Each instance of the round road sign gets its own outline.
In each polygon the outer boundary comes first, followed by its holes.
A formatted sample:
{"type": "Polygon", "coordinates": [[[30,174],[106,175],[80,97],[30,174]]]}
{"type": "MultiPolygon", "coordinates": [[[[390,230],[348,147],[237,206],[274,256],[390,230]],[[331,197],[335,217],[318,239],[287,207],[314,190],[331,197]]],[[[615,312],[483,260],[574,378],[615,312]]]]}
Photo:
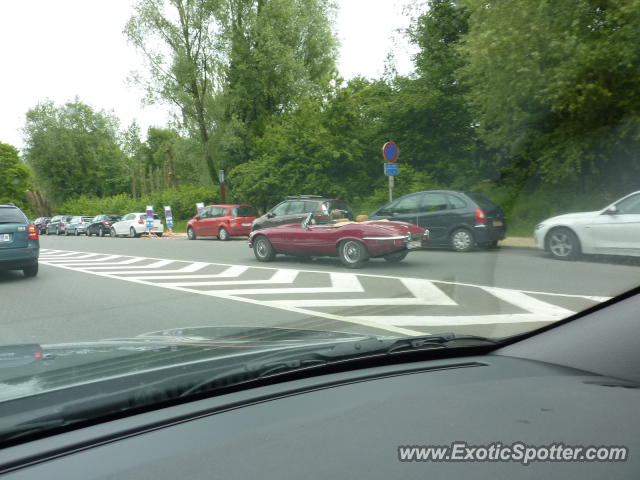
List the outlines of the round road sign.
{"type": "Polygon", "coordinates": [[[399,152],[397,145],[393,142],[388,142],[383,145],[383,156],[387,161],[392,163],[396,162],[398,158],[399,152]]]}

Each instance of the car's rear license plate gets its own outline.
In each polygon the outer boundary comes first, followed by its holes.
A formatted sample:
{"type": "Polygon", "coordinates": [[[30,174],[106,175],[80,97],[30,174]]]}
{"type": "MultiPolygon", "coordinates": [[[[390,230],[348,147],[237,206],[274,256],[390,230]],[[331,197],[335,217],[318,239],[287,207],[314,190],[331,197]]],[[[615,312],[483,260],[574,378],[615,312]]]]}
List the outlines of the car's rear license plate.
{"type": "Polygon", "coordinates": [[[500,220],[493,220],[493,226],[496,227],[501,227],[503,226],[503,222],[500,220]]]}
{"type": "Polygon", "coordinates": [[[253,224],[249,223],[243,223],[240,225],[245,226],[250,226],[253,224]]]}
{"type": "Polygon", "coordinates": [[[413,249],[422,247],[422,243],[421,240],[412,240],[407,243],[407,248],[409,249],[413,249]]]}
{"type": "Polygon", "coordinates": [[[11,240],[11,234],[3,234],[0,238],[1,241],[6,242],[10,242],[11,240]]]}

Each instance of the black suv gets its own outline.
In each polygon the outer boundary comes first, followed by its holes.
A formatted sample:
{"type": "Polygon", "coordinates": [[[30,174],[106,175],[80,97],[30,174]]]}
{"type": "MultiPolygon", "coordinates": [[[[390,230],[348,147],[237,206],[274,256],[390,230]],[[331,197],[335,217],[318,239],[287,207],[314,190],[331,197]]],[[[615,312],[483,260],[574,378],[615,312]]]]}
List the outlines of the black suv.
{"type": "Polygon", "coordinates": [[[309,213],[313,213],[317,221],[328,220],[331,216],[336,217],[347,218],[353,221],[353,213],[350,206],[342,200],[313,195],[300,195],[296,196],[290,196],[284,201],[274,207],[264,215],[256,219],[252,226],[252,230],[256,230],[268,227],[301,222],[306,218],[309,213]]]}
{"type": "Polygon", "coordinates": [[[0,270],[22,270],[25,276],[30,277],[36,276],[38,272],[39,242],[38,230],[36,226],[29,223],[29,221],[22,211],[16,206],[12,204],[0,204],[0,270]]]}
{"type": "Polygon", "coordinates": [[[476,245],[486,248],[496,247],[498,242],[506,237],[506,221],[503,209],[482,195],[477,193],[437,190],[409,194],[399,198],[376,211],[369,216],[369,220],[384,219],[413,223],[429,230],[431,237],[430,245],[447,245],[460,252],[470,251],[476,245]]]}

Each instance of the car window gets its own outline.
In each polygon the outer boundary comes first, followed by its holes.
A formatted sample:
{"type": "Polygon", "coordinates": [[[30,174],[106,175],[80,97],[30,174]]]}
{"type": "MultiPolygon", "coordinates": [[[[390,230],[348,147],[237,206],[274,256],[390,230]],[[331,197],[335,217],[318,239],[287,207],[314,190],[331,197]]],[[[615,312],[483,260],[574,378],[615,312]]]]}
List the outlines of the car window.
{"type": "Polygon", "coordinates": [[[451,206],[452,209],[462,209],[467,207],[467,205],[465,201],[459,197],[454,195],[448,195],[447,197],[451,206]]]}
{"type": "Polygon", "coordinates": [[[226,208],[224,207],[211,207],[210,210],[210,218],[218,218],[224,216],[226,212],[226,208]]]}
{"type": "Polygon", "coordinates": [[[307,213],[311,213],[316,212],[321,213],[322,211],[322,203],[318,202],[309,201],[305,201],[304,204],[304,212],[307,213]]]}
{"type": "Polygon", "coordinates": [[[238,206],[232,208],[231,213],[232,216],[243,217],[256,217],[257,213],[254,207],[248,206],[238,206]]]}
{"type": "MultiPolygon", "coordinates": [[[[296,214],[301,214],[306,212],[305,203],[304,201],[290,201],[292,202],[288,202],[288,206],[286,212],[287,215],[296,214]]],[[[306,202],[309,203],[311,202],[306,202]]]]}
{"type": "Polygon", "coordinates": [[[445,210],[449,209],[449,204],[445,195],[441,193],[427,193],[422,195],[420,202],[420,210],[424,212],[431,212],[445,210]]]}
{"type": "Polygon", "coordinates": [[[483,195],[478,193],[470,192],[466,192],[466,195],[472,199],[480,208],[485,209],[491,210],[497,207],[497,205],[483,195]]]}
{"type": "Polygon", "coordinates": [[[640,194],[638,194],[625,199],[617,203],[616,206],[618,213],[623,214],[640,214],[640,194]]]}
{"type": "Polygon", "coordinates": [[[402,198],[392,207],[391,211],[396,214],[414,214],[419,213],[421,206],[421,195],[410,195],[402,198]]]}
{"type": "Polygon", "coordinates": [[[21,211],[15,208],[6,208],[0,207],[0,223],[26,223],[27,219],[21,211]]]}
{"type": "Polygon", "coordinates": [[[277,216],[281,216],[286,214],[289,202],[283,202],[275,207],[275,208],[271,210],[271,213],[277,216]]]}

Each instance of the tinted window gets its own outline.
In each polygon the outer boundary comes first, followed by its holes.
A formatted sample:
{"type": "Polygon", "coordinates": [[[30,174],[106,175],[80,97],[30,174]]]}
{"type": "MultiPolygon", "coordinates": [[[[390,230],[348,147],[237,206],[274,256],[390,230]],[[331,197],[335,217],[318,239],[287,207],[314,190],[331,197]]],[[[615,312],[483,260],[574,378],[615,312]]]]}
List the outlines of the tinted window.
{"type": "Polygon", "coordinates": [[[449,206],[447,199],[445,195],[441,193],[429,193],[422,195],[420,210],[426,212],[431,212],[436,211],[447,210],[449,206]]]}
{"type": "Polygon", "coordinates": [[[286,214],[286,213],[288,206],[288,202],[283,202],[275,207],[271,212],[273,214],[279,216],[286,214]]]}
{"type": "Polygon", "coordinates": [[[485,209],[492,209],[497,208],[497,205],[482,195],[477,193],[466,193],[466,195],[472,199],[480,208],[485,209]]]}
{"type": "MultiPolygon", "coordinates": [[[[146,220],[147,219],[147,215],[145,214],[144,214],[139,217],[143,220],[146,220]]],[[[155,214],[154,214],[153,218],[155,219],[159,219],[159,216],[155,214]]]]}
{"type": "Polygon", "coordinates": [[[255,208],[247,206],[240,206],[236,207],[232,208],[231,216],[246,217],[253,217],[257,216],[257,212],[256,212],[255,208]]]}
{"type": "Polygon", "coordinates": [[[21,211],[15,208],[0,208],[0,223],[27,223],[27,219],[21,211]]]}
{"type": "Polygon", "coordinates": [[[287,210],[287,214],[299,214],[304,213],[306,212],[305,207],[305,202],[301,201],[292,201],[294,202],[289,202],[289,204],[287,210]]]}
{"type": "Polygon", "coordinates": [[[462,209],[467,207],[467,205],[465,201],[459,197],[453,195],[449,195],[448,198],[452,208],[455,209],[462,209]]]}
{"type": "Polygon", "coordinates": [[[635,195],[619,202],[616,205],[619,213],[624,214],[640,214],[640,193],[639,195],[635,195]]]}
{"type": "Polygon", "coordinates": [[[103,218],[110,221],[110,222],[114,222],[120,220],[121,217],[118,215],[104,215],[103,218]]]}
{"type": "Polygon", "coordinates": [[[409,214],[418,213],[420,208],[420,195],[409,195],[411,196],[404,197],[398,200],[396,204],[395,203],[391,209],[391,211],[398,214],[409,214]]]}

